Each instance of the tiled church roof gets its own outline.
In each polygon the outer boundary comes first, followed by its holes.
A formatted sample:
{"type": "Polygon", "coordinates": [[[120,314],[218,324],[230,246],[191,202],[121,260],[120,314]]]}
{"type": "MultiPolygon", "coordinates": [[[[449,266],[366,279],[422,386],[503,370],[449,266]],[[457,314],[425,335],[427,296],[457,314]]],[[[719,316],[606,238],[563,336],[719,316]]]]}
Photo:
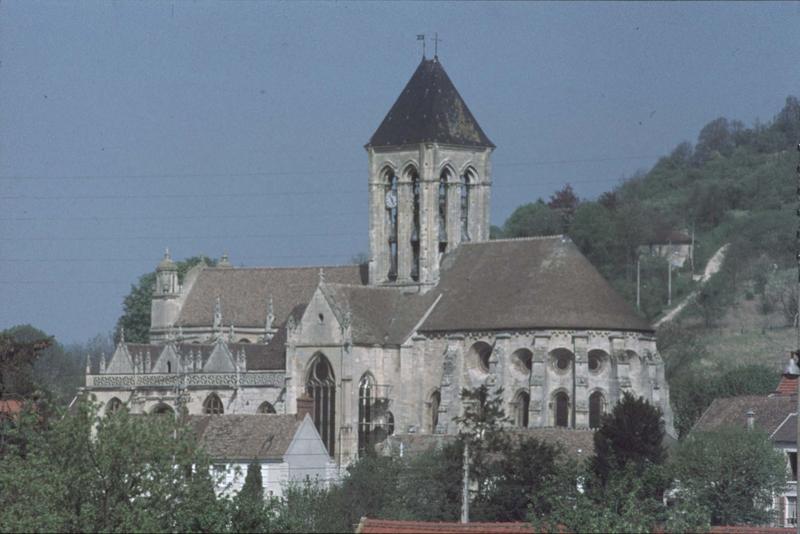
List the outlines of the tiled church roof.
{"type": "Polygon", "coordinates": [[[652,326],[635,312],[580,252],[568,237],[549,237],[503,240],[461,244],[457,249],[442,259],[441,280],[437,288],[443,297],[419,330],[424,331],[462,331],[539,328],[566,328],[653,331],[652,326]]]}
{"type": "Polygon", "coordinates": [[[351,315],[352,337],[354,344],[365,344],[400,345],[412,334],[415,327],[438,296],[438,292],[432,291],[425,294],[407,294],[392,288],[354,286],[341,284],[325,284],[324,289],[329,301],[335,308],[341,322],[344,312],[349,311],[351,315]]]}
{"type": "MultiPolygon", "coordinates": [[[[212,324],[214,308],[217,297],[220,297],[223,325],[239,327],[264,327],[269,299],[272,298],[276,326],[283,325],[292,311],[298,306],[308,303],[319,281],[319,267],[296,267],[290,268],[207,268],[200,272],[182,308],[176,326],[207,326],[212,324]]],[[[358,285],[367,283],[364,265],[323,267],[326,281],[358,285]]]]}
{"type": "Polygon", "coordinates": [[[435,142],[463,146],[494,147],[475,119],[438,60],[436,58],[429,60],[423,59],[404,89],[368,143],[366,147],[396,146],[426,142],[435,142]]]}

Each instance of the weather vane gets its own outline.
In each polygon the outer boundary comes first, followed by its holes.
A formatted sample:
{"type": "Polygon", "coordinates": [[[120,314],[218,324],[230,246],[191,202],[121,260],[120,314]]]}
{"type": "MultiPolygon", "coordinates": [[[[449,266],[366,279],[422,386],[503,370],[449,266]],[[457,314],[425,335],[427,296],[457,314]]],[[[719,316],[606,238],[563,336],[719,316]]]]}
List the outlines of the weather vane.
{"type": "MultiPolygon", "coordinates": [[[[426,56],[426,34],[417,34],[417,41],[422,41],[422,54],[423,60],[426,56]]],[[[438,38],[438,32],[436,32],[433,39],[434,43],[434,57],[438,57],[438,43],[443,39],[438,38]]]]}
{"type": "Polygon", "coordinates": [[[417,34],[417,41],[422,41],[422,56],[424,60],[426,54],[426,50],[425,45],[426,45],[425,40],[425,35],[423,34],[417,34]]]}

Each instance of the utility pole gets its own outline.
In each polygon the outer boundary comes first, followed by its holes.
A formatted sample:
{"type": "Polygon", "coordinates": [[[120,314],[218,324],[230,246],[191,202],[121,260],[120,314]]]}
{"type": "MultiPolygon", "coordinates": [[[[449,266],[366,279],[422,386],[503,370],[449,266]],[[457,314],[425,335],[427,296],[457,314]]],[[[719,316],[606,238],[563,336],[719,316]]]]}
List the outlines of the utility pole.
{"type": "Polygon", "coordinates": [[[462,500],[461,523],[469,523],[469,451],[468,440],[465,440],[464,444],[463,465],[463,477],[462,500]]]}
{"type": "Polygon", "coordinates": [[[668,259],[668,307],[671,306],[671,276],[672,264],[669,258],[668,259]]]}
{"type": "Polygon", "coordinates": [[[640,256],[637,256],[637,276],[636,281],[637,279],[636,294],[636,303],[637,311],[640,311],[640,256]]]}

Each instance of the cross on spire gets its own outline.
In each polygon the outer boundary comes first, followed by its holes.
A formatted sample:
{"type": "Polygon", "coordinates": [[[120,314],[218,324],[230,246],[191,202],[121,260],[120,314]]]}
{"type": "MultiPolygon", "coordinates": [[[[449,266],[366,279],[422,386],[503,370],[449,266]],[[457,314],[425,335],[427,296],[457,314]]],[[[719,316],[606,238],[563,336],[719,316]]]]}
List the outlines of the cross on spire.
{"type": "Polygon", "coordinates": [[[439,38],[438,37],[438,32],[436,32],[434,38],[432,39],[434,42],[434,58],[438,58],[438,43],[443,40],[439,38]]]}

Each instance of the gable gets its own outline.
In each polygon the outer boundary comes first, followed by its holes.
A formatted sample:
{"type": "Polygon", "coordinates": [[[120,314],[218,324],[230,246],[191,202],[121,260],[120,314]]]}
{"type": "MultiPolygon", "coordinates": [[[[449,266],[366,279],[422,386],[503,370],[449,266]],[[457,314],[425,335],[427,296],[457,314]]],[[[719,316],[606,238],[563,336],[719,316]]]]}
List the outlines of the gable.
{"type": "Polygon", "coordinates": [[[295,434],[284,455],[284,459],[292,466],[302,463],[302,464],[311,463],[316,464],[320,458],[327,462],[330,458],[326,448],[310,416],[306,414],[295,434]],[[317,461],[313,461],[316,456],[317,461]]]}
{"type": "Polygon", "coordinates": [[[164,347],[157,359],[152,368],[152,373],[176,373],[183,372],[183,369],[180,357],[176,351],[174,345],[170,343],[164,347]]]}
{"type": "Polygon", "coordinates": [[[217,342],[203,367],[203,372],[235,372],[236,368],[232,354],[224,342],[217,342]]]}
{"type": "Polygon", "coordinates": [[[299,325],[303,344],[318,345],[336,345],[342,343],[342,335],[340,318],[331,306],[322,289],[318,287],[311,298],[300,320],[299,325]]]}
{"type": "Polygon", "coordinates": [[[116,348],[109,362],[107,363],[105,373],[114,374],[130,374],[134,373],[133,362],[125,343],[119,343],[116,348]]]}

